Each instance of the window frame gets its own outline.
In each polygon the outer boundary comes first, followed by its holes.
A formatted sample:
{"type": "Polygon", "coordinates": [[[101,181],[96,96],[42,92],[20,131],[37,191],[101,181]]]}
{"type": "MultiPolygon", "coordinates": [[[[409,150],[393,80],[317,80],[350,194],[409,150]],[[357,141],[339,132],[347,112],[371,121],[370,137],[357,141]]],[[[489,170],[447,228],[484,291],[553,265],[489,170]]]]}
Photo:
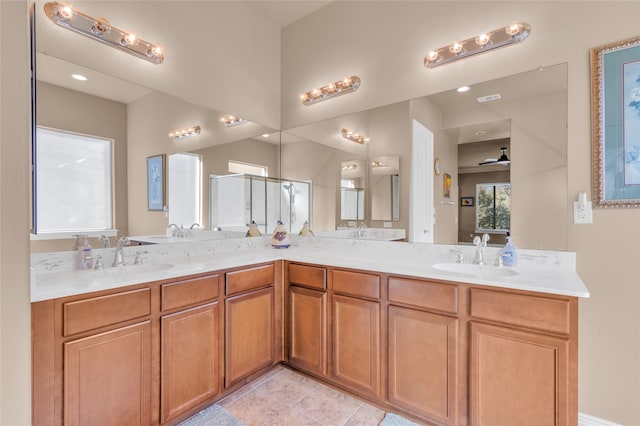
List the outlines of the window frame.
{"type": "Polygon", "coordinates": [[[43,240],[66,239],[72,238],[78,234],[87,235],[90,237],[97,237],[101,235],[112,236],[117,236],[118,232],[116,225],[115,171],[115,140],[111,138],[56,128],[48,126],[43,126],[37,125],[34,130],[35,139],[33,145],[33,164],[32,179],[33,188],[32,201],[34,211],[32,229],[30,236],[30,240],[43,240]],[[108,141],[109,147],[109,172],[110,176],[109,185],[109,204],[110,226],[106,228],[79,228],[71,230],[42,230],[38,225],[38,177],[37,173],[38,163],[38,155],[37,155],[39,139],[38,134],[41,129],[47,131],[89,138],[99,140],[108,141]]]}
{"type": "MultiPolygon", "coordinates": [[[[494,219],[495,224],[496,196],[496,187],[505,186],[511,190],[511,182],[483,182],[481,183],[476,183],[475,198],[476,196],[475,209],[475,220],[474,227],[476,233],[503,233],[510,232],[510,219],[509,222],[509,229],[495,228],[483,228],[479,227],[479,219],[481,207],[479,192],[479,187],[493,187],[494,189],[493,199],[494,219]]],[[[511,194],[509,194],[509,219],[511,216],[511,194]]]]}

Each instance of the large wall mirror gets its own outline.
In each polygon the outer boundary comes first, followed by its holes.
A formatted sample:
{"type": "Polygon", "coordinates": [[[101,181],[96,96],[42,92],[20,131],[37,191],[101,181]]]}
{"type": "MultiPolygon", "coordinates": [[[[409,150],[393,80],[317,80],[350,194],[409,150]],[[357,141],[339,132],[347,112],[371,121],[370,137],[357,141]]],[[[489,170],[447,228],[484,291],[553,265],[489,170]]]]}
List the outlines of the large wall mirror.
{"type": "MultiPolygon", "coordinates": [[[[96,203],[105,193],[112,192],[111,207],[106,207],[117,233],[111,231],[111,245],[116,237],[131,236],[165,235],[171,217],[193,217],[176,213],[185,206],[183,191],[172,190],[170,175],[179,169],[168,166],[174,153],[189,153],[201,160],[199,187],[192,192],[200,198],[198,221],[206,230],[215,226],[210,221],[212,204],[218,201],[210,198],[210,176],[231,175],[230,162],[263,168],[268,177],[279,178],[280,132],[245,117],[248,122],[235,126],[226,126],[220,120],[234,111],[217,111],[203,103],[195,103],[189,98],[173,95],[175,82],[167,82],[166,90],[156,75],[172,64],[152,65],[56,26],[43,13],[43,3],[35,3],[35,50],[36,78],[35,93],[36,105],[35,124],[38,128],[60,130],[73,135],[96,137],[110,141],[110,181],[90,195],[71,186],[58,185],[59,195],[52,198],[63,205],[65,196],[79,201],[76,212],[96,203]],[[149,209],[147,202],[147,158],[165,156],[165,210],[149,209]],[[197,125],[202,131],[197,137],[178,139],[168,137],[169,132],[197,125]],[[127,62],[127,66],[105,64],[108,54],[127,62]]],[[[37,219],[33,225],[36,236],[32,238],[32,251],[68,250],[73,246],[63,228],[52,227],[37,219]]],[[[105,14],[122,22],[126,14],[125,3],[98,2],[93,7],[106,9],[105,14]]],[[[38,191],[51,176],[51,169],[37,167],[35,199],[49,191],[38,191]]],[[[73,169],[87,163],[84,158],[68,156],[56,160],[59,168],[73,169]]],[[[224,232],[218,236],[244,236],[244,232],[224,232]]],[[[194,223],[190,218],[189,223],[177,223],[188,228],[194,223]]],[[[95,248],[102,245],[97,241],[91,241],[95,248]]],[[[184,91],[190,93],[199,88],[194,87],[184,91]]],[[[41,162],[47,157],[43,154],[36,162],[41,162]]]]}
{"type": "MultiPolygon", "coordinates": [[[[479,232],[476,220],[466,220],[477,205],[476,180],[468,181],[467,175],[485,175],[496,172],[478,164],[501,154],[494,149],[507,145],[509,159],[508,176],[510,187],[510,230],[519,247],[566,250],[567,218],[567,66],[561,64],[474,85],[464,94],[454,90],[421,97],[279,132],[277,123],[269,126],[253,121],[241,126],[225,127],[219,122],[220,116],[236,112],[212,109],[197,83],[188,79],[166,79],[166,69],[141,61],[130,63],[117,56],[125,54],[52,25],[42,12],[42,3],[36,3],[36,94],[38,126],[113,140],[113,213],[119,236],[164,234],[169,220],[163,212],[147,210],[147,157],[185,152],[202,156],[202,225],[209,226],[209,177],[229,174],[228,160],[269,168],[269,177],[282,178],[310,185],[310,211],[308,219],[315,233],[364,224],[371,229],[391,228],[406,231],[406,240],[452,244],[465,243],[469,235],[479,232]],[[378,216],[373,195],[374,181],[370,165],[373,158],[398,157],[398,174],[388,179],[390,215],[378,216]],[[363,205],[354,215],[343,213],[343,166],[355,160],[367,170],[356,186],[363,205]],[[167,137],[169,131],[200,124],[201,136],[177,141],[167,137]],[[420,152],[413,123],[418,122],[433,136],[420,152]],[[363,145],[341,137],[341,129],[350,129],[369,138],[363,145]],[[89,79],[83,83],[71,79],[71,74],[83,74],[89,79]],[[443,194],[444,176],[450,177],[450,192],[443,194]],[[480,156],[468,160],[465,145],[480,156]],[[434,159],[438,160],[440,175],[434,169],[434,159]],[[476,201],[471,207],[463,198],[476,201]],[[426,150],[428,155],[415,155],[426,150]]],[[[124,19],[128,12],[117,2],[86,2],[96,16],[108,16],[115,20],[124,19]]],[[[70,240],[62,240],[57,244],[33,240],[32,251],[71,249],[70,240]]],[[[154,21],[148,19],[142,32],[153,34],[154,21]]],[[[191,2],[188,7],[213,7],[210,2],[191,2]]],[[[163,11],[155,19],[170,19],[171,10],[163,11]]],[[[485,183],[506,183],[504,174],[485,183]]],[[[279,197],[294,195],[282,184],[279,197]]],[[[492,236],[492,243],[500,244],[501,231],[492,236]]],[[[198,26],[190,26],[187,32],[192,35],[198,26]]],[[[180,66],[190,66],[187,59],[180,66]]]]}
{"type": "Polygon", "coordinates": [[[508,228],[519,245],[526,248],[566,250],[567,174],[567,64],[560,64],[471,86],[467,92],[448,91],[283,131],[282,173],[301,179],[310,179],[322,185],[322,197],[314,197],[314,231],[336,230],[344,225],[339,204],[344,190],[339,181],[342,168],[353,158],[365,159],[368,165],[380,158],[396,157],[400,165],[398,173],[379,187],[377,177],[369,169],[364,196],[364,222],[371,228],[391,227],[405,229],[408,241],[421,241],[411,236],[433,231],[433,243],[468,244],[474,235],[487,232],[491,235],[490,244],[504,245],[504,220],[491,229],[476,218],[482,213],[483,199],[478,200],[477,189],[480,184],[509,184],[508,228]],[[432,158],[437,159],[438,170],[434,169],[434,161],[415,157],[416,132],[412,131],[412,119],[418,122],[433,133],[432,158]],[[425,230],[416,229],[415,205],[425,204],[425,197],[435,213],[435,221],[431,222],[427,213],[425,230]],[[411,189],[413,175],[426,171],[434,183],[419,196],[411,189]],[[369,141],[362,145],[341,138],[341,128],[351,128],[367,136],[369,141]],[[377,188],[384,188],[391,203],[380,210],[391,213],[381,216],[376,202],[377,188]],[[443,194],[444,179],[450,179],[450,193],[443,194]],[[503,152],[510,160],[498,162],[503,152]]]}

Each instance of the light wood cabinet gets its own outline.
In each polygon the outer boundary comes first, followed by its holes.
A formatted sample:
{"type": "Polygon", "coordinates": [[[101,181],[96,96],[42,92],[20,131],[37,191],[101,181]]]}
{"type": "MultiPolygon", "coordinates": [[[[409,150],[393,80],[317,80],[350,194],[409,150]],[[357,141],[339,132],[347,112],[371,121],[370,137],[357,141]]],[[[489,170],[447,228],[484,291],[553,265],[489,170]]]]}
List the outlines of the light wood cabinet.
{"type": "Polygon", "coordinates": [[[440,424],[455,425],[457,416],[458,319],[452,317],[400,307],[389,306],[389,402],[428,419],[436,421],[440,424]]]}
{"type": "Polygon", "coordinates": [[[470,331],[469,404],[470,425],[553,425],[561,426],[577,424],[577,303],[575,298],[534,295],[529,293],[471,288],[470,293],[471,316],[470,331]]]}
{"type": "Polygon", "coordinates": [[[289,334],[288,343],[289,363],[298,368],[324,376],[327,374],[327,346],[328,342],[327,329],[327,292],[309,289],[291,285],[288,292],[289,304],[289,334]]]}
{"type": "Polygon", "coordinates": [[[149,320],[141,323],[105,332],[64,343],[64,368],[63,372],[64,392],[64,424],[70,426],[81,425],[147,425],[151,423],[151,328],[149,320]]]}
{"type": "Polygon", "coordinates": [[[161,422],[163,423],[187,411],[198,404],[217,395],[220,391],[220,378],[218,348],[219,310],[218,301],[203,306],[163,316],[161,320],[161,336],[162,346],[161,369],[161,422]]]}
{"type": "Polygon", "coordinates": [[[381,351],[380,337],[381,333],[381,305],[378,301],[365,299],[365,297],[376,298],[380,297],[380,276],[347,271],[337,271],[333,270],[332,316],[332,379],[355,390],[379,397],[381,392],[380,383],[381,367],[380,363],[381,351]],[[353,297],[335,293],[338,292],[361,297],[353,297]]]}
{"type": "Polygon", "coordinates": [[[225,290],[226,297],[225,304],[225,388],[230,387],[251,375],[274,363],[276,359],[275,349],[277,338],[275,330],[275,294],[273,285],[275,278],[275,269],[273,264],[250,268],[246,268],[226,273],[225,290]]]}

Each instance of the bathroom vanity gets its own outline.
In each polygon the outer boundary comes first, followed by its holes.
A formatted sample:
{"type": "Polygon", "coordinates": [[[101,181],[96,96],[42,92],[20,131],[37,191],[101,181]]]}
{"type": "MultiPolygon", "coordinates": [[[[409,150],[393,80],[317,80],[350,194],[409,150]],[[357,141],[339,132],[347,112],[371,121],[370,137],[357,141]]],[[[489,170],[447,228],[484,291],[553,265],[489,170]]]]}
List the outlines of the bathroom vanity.
{"type": "Polygon", "coordinates": [[[211,242],[151,248],[146,264],[126,267],[125,271],[63,271],[65,254],[36,256],[32,262],[37,271],[32,287],[33,381],[33,424],[60,425],[111,424],[176,424],[281,362],[390,411],[395,411],[421,422],[440,425],[527,424],[573,425],[577,423],[577,371],[578,299],[590,295],[572,267],[572,253],[522,251],[521,267],[511,270],[489,266],[456,270],[449,247],[316,238],[294,238],[290,250],[275,250],[268,246],[268,238],[257,238],[248,243],[211,242]]]}

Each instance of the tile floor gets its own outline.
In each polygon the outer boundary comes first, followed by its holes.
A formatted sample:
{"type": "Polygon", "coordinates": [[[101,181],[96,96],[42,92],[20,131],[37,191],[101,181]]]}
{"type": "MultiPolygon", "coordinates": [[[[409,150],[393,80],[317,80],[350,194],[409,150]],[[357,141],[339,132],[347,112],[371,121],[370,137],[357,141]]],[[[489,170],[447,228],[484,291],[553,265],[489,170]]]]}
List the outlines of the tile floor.
{"type": "Polygon", "coordinates": [[[377,426],[385,415],[384,411],[306,377],[286,367],[279,366],[217,403],[223,407],[231,414],[248,426],[286,425],[307,426],[328,425],[343,426],[377,426]]]}

